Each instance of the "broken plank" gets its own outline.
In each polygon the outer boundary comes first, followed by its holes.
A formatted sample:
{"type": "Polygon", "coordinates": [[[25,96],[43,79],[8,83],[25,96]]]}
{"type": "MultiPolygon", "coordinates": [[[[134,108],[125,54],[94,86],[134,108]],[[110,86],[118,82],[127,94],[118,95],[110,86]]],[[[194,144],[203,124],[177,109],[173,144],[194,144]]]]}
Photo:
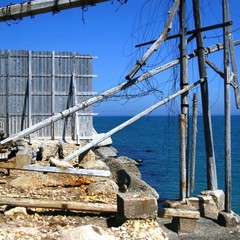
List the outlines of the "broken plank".
{"type": "Polygon", "coordinates": [[[17,206],[29,208],[44,208],[51,209],[72,210],[81,211],[94,212],[115,213],[117,212],[117,205],[113,204],[99,203],[88,203],[84,202],[68,201],[58,201],[54,200],[38,199],[23,198],[5,197],[0,197],[0,205],[17,206]]]}

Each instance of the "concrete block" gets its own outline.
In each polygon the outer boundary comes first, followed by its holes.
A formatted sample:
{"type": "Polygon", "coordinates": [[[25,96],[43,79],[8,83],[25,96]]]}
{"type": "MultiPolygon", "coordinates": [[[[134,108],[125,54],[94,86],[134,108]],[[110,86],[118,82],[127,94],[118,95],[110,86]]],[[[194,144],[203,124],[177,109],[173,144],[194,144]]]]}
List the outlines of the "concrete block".
{"type": "Polygon", "coordinates": [[[194,230],[196,226],[197,222],[197,220],[195,219],[184,218],[178,217],[173,217],[172,222],[172,227],[175,232],[180,233],[192,233],[194,230]]]}
{"type": "Polygon", "coordinates": [[[140,192],[132,193],[134,192],[129,192],[127,193],[119,193],[117,197],[117,202],[118,214],[120,218],[127,219],[144,219],[148,218],[155,219],[157,216],[157,211],[158,207],[157,203],[157,199],[151,195],[145,194],[147,193],[140,192]]]}

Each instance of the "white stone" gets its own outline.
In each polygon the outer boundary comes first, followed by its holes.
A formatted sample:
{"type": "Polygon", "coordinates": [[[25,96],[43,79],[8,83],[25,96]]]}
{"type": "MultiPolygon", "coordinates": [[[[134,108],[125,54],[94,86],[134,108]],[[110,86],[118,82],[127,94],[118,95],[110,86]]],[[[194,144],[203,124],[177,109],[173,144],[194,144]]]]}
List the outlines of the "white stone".
{"type": "Polygon", "coordinates": [[[86,225],[82,226],[66,230],[62,233],[61,239],[64,240],[105,240],[116,240],[116,238],[112,235],[110,235],[106,232],[100,227],[92,225],[86,225]]]}
{"type": "Polygon", "coordinates": [[[61,160],[56,159],[52,157],[50,157],[50,164],[57,167],[66,168],[73,168],[73,166],[68,162],[61,160]]]}
{"type": "Polygon", "coordinates": [[[13,208],[9,210],[4,212],[4,215],[7,216],[11,216],[16,214],[17,215],[21,214],[23,215],[27,215],[27,211],[26,208],[22,207],[16,207],[14,208],[13,208]]]}

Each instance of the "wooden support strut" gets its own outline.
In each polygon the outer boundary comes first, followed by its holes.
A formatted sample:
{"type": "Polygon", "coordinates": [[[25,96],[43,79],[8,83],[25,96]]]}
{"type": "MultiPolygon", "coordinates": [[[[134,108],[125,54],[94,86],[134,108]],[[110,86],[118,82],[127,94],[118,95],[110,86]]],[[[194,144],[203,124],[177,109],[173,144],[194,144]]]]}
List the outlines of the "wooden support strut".
{"type": "Polygon", "coordinates": [[[139,61],[137,61],[137,63],[126,77],[127,80],[131,80],[133,77],[137,72],[145,63],[150,56],[155,52],[164,41],[166,38],[171,28],[173,19],[178,9],[180,2],[179,0],[175,0],[174,4],[170,12],[169,17],[166,23],[162,32],[159,37],[147,51],[139,61]]]}
{"type": "Polygon", "coordinates": [[[56,0],[37,0],[33,1],[29,1],[22,3],[8,6],[0,8],[0,22],[9,21],[7,20],[21,19],[25,17],[56,11],[56,10],[59,11],[72,8],[78,7],[82,7],[90,5],[98,4],[98,3],[110,1],[111,0],[58,0],[56,6],[56,0]]]}
{"type": "Polygon", "coordinates": [[[201,79],[186,87],[158,102],[145,110],[138,114],[106,133],[100,136],[98,136],[90,142],[76,151],[69,155],[63,160],[68,161],[69,161],[75,157],[76,157],[90,149],[99,143],[105,140],[112,135],[117,132],[136,121],[142,117],[150,113],[154,110],[162,105],[163,105],[180,95],[188,91],[204,81],[204,79],[201,79]]]}

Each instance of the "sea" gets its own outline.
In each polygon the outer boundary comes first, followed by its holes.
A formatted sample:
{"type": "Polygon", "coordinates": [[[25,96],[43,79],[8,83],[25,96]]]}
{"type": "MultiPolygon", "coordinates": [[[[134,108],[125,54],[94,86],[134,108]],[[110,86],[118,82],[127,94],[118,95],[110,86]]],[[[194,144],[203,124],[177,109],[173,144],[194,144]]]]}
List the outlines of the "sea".
{"type": "MultiPolygon", "coordinates": [[[[145,116],[137,121],[111,136],[113,142],[112,146],[118,150],[118,156],[126,156],[135,160],[141,160],[141,164],[139,167],[143,180],[155,189],[158,193],[160,197],[159,205],[167,199],[179,199],[180,195],[179,172],[179,139],[178,116],[145,116]]],[[[240,215],[240,116],[231,116],[231,159],[232,173],[231,196],[231,210],[240,215]]],[[[224,121],[224,116],[212,116],[212,126],[217,175],[218,189],[225,191],[225,166],[224,121]]],[[[202,191],[207,189],[206,162],[206,156],[203,125],[203,119],[200,115],[197,120],[196,157],[194,190],[191,195],[197,195],[202,191]]],[[[127,116],[94,116],[94,126],[98,133],[107,132],[131,118],[127,116]]],[[[189,146],[190,151],[189,155],[191,156],[191,116],[190,119],[190,128],[189,126],[190,142],[189,146]]]]}

